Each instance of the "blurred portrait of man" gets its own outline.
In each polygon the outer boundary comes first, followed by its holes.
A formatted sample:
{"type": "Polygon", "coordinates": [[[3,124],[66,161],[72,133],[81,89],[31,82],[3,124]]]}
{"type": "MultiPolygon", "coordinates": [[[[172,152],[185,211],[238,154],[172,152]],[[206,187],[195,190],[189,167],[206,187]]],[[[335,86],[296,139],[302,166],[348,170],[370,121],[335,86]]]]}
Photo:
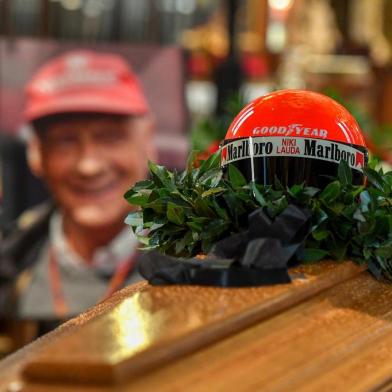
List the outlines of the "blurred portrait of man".
{"type": "Polygon", "coordinates": [[[5,282],[0,288],[0,302],[7,318],[36,322],[38,335],[53,328],[60,322],[76,315],[106,298],[125,285],[141,279],[135,269],[138,261],[137,243],[129,228],[123,224],[130,207],[122,196],[129,187],[146,176],[147,162],[156,158],[153,141],[154,122],[141,86],[129,65],[118,55],[88,51],[72,51],[55,58],[42,66],[31,80],[26,89],[25,119],[32,127],[33,131],[28,143],[28,163],[33,173],[45,182],[53,202],[41,205],[23,214],[15,231],[4,239],[0,249],[1,273],[5,282]]]}

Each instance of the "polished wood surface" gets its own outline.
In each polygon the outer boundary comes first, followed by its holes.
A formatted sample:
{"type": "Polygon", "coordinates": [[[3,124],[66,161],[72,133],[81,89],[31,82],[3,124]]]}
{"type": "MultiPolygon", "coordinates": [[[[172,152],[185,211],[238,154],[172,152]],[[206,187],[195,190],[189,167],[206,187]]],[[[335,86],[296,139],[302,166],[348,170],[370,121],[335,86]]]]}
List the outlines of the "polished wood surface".
{"type": "Polygon", "coordinates": [[[141,371],[187,353],[272,315],[329,286],[361,271],[355,265],[343,264],[339,266],[339,274],[334,273],[336,266],[325,264],[323,269],[321,265],[302,267],[292,272],[297,277],[291,285],[286,284],[267,287],[232,289],[180,286],[146,287],[123,301],[110,312],[96,319],[74,334],[67,336],[48,347],[43,353],[28,364],[25,370],[25,376],[31,380],[48,380],[80,382],[113,383],[128,378],[141,371]]]}
{"type": "Polygon", "coordinates": [[[12,386],[29,391],[69,391],[114,390],[118,391],[155,390],[163,391],[180,390],[232,390],[241,391],[334,390],[366,391],[386,387],[392,374],[392,286],[375,280],[361,267],[348,263],[326,262],[311,266],[303,266],[290,272],[295,278],[293,284],[243,289],[227,289],[181,286],[152,287],[143,283],[123,290],[109,300],[62,327],[25,350],[25,356],[18,353],[0,366],[0,386],[12,386]]]}
{"type": "Polygon", "coordinates": [[[141,377],[128,384],[126,391],[156,390],[163,391],[181,390],[192,391],[298,391],[374,391],[387,383],[392,391],[392,375],[392,289],[390,284],[379,283],[367,273],[363,274],[332,288],[293,308],[186,358],[152,373],[147,377],[141,377]]]}

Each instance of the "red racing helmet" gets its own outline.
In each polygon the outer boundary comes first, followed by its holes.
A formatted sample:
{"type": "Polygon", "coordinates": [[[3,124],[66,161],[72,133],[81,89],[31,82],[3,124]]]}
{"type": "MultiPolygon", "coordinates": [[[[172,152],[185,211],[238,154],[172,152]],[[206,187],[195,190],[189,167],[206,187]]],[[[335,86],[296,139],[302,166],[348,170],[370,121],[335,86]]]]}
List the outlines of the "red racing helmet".
{"type": "Polygon", "coordinates": [[[235,164],[250,182],[253,178],[256,182],[266,185],[273,184],[276,176],[284,186],[304,182],[308,185],[321,187],[337,174],[338,165],[341,160],[346,160],[352,170],[354,183],[359,184],[364,182],[363,168],[367,162],[368,154],[362,133],[355,119],[345,108],[329,97],[314,92],[299,90],[281,90],[258,98],[245,106],[230,125],[222,147],[222,167],[226,168],[228,164],[235,164]]]}

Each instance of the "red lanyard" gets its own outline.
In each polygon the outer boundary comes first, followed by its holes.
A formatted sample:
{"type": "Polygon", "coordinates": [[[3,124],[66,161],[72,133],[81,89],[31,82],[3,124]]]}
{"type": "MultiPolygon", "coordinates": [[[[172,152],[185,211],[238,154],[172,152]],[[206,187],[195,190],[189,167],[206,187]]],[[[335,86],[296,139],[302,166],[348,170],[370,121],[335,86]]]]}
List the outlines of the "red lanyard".
{"type": "MultiPolygon", "coordinates": [[[[60,272],[54,251],[51,246],[49,253],[49,275],[50,283],[54,304],[55,313],[58,318],[63,319],[69,315],[70,311],[69,307],[66,302],[61,282],[60,272]]],[[[108,298],[122,286],[130,272],[134,267],[137,256],[137,251],[132,256],[122,263],[119,263],[113,275],[103,296],[97,303],[100,303],[108,298]]]]}

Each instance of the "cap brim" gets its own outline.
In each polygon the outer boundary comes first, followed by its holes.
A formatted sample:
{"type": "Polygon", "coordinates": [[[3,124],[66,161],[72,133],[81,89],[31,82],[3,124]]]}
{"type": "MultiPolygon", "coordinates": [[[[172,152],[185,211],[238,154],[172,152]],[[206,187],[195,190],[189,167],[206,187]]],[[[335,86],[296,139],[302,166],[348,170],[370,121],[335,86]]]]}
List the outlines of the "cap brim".
{"type": "Polygon", "coordinates": [[[51,115],[67,113],[101,113],[125,115],[143,115],[149,112],[148,105],[144,99],[136,96],[129,99],[108,98],[97,94],[92,94],[88,96],[80,95],[66,96],[45,102],[41,102],[37,105],[32,105],[26,109],[24,116],[25,120],[29,122],[51,115]]]}

